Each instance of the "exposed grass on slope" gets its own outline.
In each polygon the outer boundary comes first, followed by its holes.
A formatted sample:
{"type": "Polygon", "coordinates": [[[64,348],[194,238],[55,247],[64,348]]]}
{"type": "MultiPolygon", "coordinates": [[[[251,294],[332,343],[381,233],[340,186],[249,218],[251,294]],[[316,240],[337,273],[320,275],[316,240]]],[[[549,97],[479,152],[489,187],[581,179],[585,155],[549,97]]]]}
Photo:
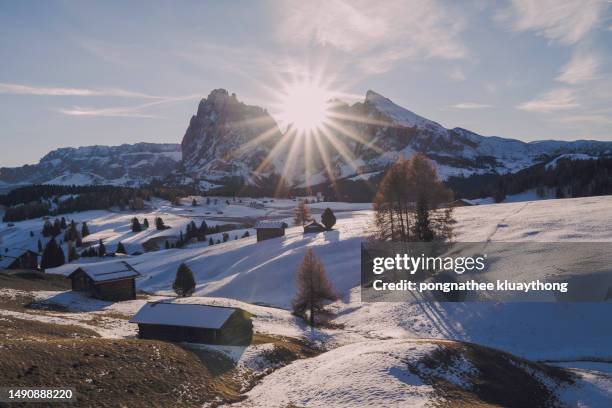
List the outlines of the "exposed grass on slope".
{"type": "Polygon", "coordinates": [[[450,342],[438,342],[439,348],[417,362],[407,362],[410,371],[418,376],[426,383],[432,386],[439,398],[434,405],[440,407],[497,407],[501,406],[510,408],[533,407],[551,407],[558,406],[559,402],[553,390],[556,386],[573,384],[576,378],[569,372],[560,368],[520,358],[504,352],[470,343],[450,342]],[[457,371],[455,367],[463,361],[470,364],[474,371],[463,371],[460,379],[464,386],[459,386],[456,381],[450,381],[444,376],[457,371]]]}

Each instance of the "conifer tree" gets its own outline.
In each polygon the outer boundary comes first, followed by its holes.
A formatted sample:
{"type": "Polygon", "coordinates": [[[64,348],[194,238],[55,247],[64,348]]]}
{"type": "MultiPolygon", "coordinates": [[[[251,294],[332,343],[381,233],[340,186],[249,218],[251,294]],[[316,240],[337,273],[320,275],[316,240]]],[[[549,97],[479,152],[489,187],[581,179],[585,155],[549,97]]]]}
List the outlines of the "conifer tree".
{"type": "Polygon", "coordinates": [[[125,254],[127,253],[125,248],[122,242],[118,242],[116,251],[114,252],[118,253],[125,254]]]}
{"type": "Polygon", "coordinates": [[[323,302],[326,300],[335,301],[338,297],[327,277],[323,264],[316,256],[311,248],[309,247],[296,275],[297,285],[298,292],[292,302],[292,305],[294,314],[304,317],[307,310],[309,311],[309,323],[313,328],[315,324],[315,315],[323,310],[323,302]]]}
{"type": "Polygon", "coordinates": [[[144,218],[143,223],[143,225],[144,229],[148,229],[149,227],[149,222],[147,218],[144,218]]]}
{"type": "Polygon", "coordinates": [[[331,230],[335,224],[336,222],[336,218],[333,212],[330,208],[326,208],[322,214],[321,219],[321,221],[326,228],[327,230],[331,230]]]}
{"type": "Polygon", "coordinates": [[[83,238],[91,234],[90,233],[90,232],[86,222],[83,222],[82,225],[81,231],[81,235],[83,238]]]}
{"type": "Polygon", "coordinates": [[[65,262],[65,258],[64,253],[62,249],[57,243],[54,237],[52,237],[47,244],[44,249],[41,261],[41,267],[44,269],[56,267],[63,265],[65,262]]]}
{"type": "Polygon", "coordinates": [[[132,219],[132,223],[131,228],[132,232],[141,232],[142,230],[142,228],[139,221],[137,217],[133,217],[132,219]]]}
{"type": "Polygon", "coordinates": [[[193,273],[189,267],[185,263],[181,263],[178,268],[176,273],[176,277],[172,287],[175,292],[178,296],[185,297],[190,296],[194,292],[196,283],[194,278],[193,273]]]}
{"type": "Polygon", "coordinates": [[[67,226],[66,219],[63,217],[61,217],[60,223],[60,227],[62,230],[67,228],[67,226]]]}
{"type": "Polygon", "coordinates": [[[305,225],[305,223],[311,219],[310,211],[304,200],[302,200],[298,204],[294,210],[294,225],[305,225]]]}
{"type": "Polygon", "coordinates": [[[214,245],[214,242],[212,237],[210,237],[208,243],[209,247],[210,246],[214,245]]]}
{"type": "Polygon", "coordinates": [[[104,244],[102,240],[100,238],[99,242],[97,254],[98,257],[104,257],[106,254],[106,249],[104,244]]]}

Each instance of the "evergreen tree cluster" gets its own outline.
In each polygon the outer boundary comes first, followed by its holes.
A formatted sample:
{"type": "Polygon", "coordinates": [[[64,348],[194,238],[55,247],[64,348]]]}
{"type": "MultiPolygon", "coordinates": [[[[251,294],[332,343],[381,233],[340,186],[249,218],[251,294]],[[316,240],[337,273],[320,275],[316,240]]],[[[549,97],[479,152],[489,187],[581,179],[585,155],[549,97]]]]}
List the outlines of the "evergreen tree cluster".
{"type": "Polygon", "coordinates": [[[63,265],[65,262],[65,256],[63,251],[61,247],[57,242],[53,236],[48,242],[43,251],[41,262],[41,268],[45,269],[57,267],[63,265]]]}

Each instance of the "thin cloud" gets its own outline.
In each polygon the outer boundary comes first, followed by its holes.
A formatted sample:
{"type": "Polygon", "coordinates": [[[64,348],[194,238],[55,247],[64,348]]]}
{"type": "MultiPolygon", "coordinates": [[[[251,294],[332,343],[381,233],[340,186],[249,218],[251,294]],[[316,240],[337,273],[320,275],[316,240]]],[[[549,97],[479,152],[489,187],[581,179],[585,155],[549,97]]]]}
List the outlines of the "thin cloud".
{"type": "Polygon", "coordinates": [[[109,96],[131,98],[156,99],[161,99],[161,97],[151,95],[117,88],[108,88],[94,89],[80,88],[58,87],[46,87],[26,85],[11,83],[0,83],[0,93],[6,94],[21,95],[50,96],[83,96],[87,97],[100,96],[109,96]]]}
{"type": "Polygon", "coordinates": [[[436,1],[419,0],[405,1],[389,1],[383,6],[377,3],[363,0],[353,1],[340,0],[303,2],[298,0],[283,2],[278,33],[278,40],[308,47],[314,44],[321,47],[330,47],[345,53],[355,59],[355,63],[366,73],[382,73],[391,69],[398,61],[417,58],[459,59],[467,56],[467,49],[459,37],[465,26],[464,19],[453,7],[443,6],[436,1]]]}
{"type": "Polygon", "coordinates": [[[161,116],[144,112],[148,109],[159,105],[196,99],[200,98],[200,95],[186,95],[188,96],[170,97],[164,99],[135,106],[121,107],[93,108],[74,107],[70,108],[55,108],[53,110],[59,113],[70,116],[91,117],[112,117],[135,118],[162,118],[161,116]]]}
{"type": "Polygon", "coordinates": [[[601,64],[599,59],[596,55],[583,52],[577,52],[572,57],[570,61],[562,68],[560,73],[556,79],[558,81],[573,85],[590,81],[596,78],[601,64]]]}
{"type": "Polygon", "coordinates": [[[548,112],[571,109],[579,106],[573,91],[570,89],[555,89],[557,90],[552,90],[532,100],[521,104],[517,106],[518,109],[531,112],[548,112]]]}
{"type": "Polygon", "coordinates": [[[514,31],[532,31],[552,41],[567,44],[574,44],[581,40],[597,26],[599,25],[607,7],[606,3],[600,0],[513,0],[511,5],[497,14],[498,20],[508,23],[514,31]]]}
{"type": "Polygon", "coordinates": [[[492,105],[473,102],[461,102],[463,103],[458,103],[450,106],[450,108],[457,109],[481,109],[490,108],[494,107],[492,105]]]}

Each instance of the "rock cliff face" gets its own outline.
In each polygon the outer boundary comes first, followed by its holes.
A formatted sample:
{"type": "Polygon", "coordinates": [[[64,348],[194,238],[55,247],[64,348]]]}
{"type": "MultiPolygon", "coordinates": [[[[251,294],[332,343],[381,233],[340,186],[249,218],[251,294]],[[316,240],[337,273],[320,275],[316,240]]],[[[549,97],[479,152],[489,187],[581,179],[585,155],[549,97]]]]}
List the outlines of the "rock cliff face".
{"type": "Polygon", "coordinates": [[[278,157],[268,163],[264,160],[281,138],[281,133],[276,123],[265,109],[240,102],[234,94],[230,95],[223,89],[216,89],[206,98],[200,101],[196,114],[191,119],[181,144],[184,170],[194,179],[203,178],[210,180],[221,180],[226,178],[239,177],[247,180],[279,171],[281,161],[278,157]]]}

